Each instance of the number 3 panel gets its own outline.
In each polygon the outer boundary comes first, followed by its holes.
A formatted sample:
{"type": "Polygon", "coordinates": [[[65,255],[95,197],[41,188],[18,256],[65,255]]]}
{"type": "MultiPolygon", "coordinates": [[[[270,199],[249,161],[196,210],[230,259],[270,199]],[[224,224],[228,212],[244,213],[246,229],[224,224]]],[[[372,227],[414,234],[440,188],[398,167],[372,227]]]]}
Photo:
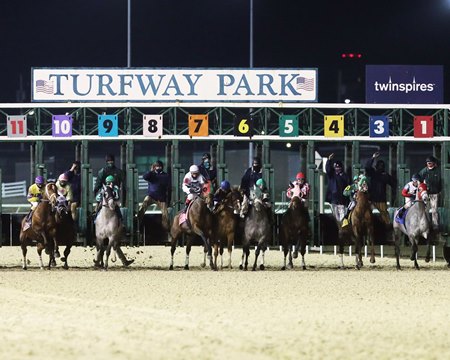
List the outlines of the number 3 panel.
{"type": "Polygon", "coordinates": [[[143,135],[146,137],[161,137],[163,134],[163,115],[143,115],[143,135]]]}
{"type": "Polygon", "coordinates": [[[389,137],[389,120],[388,116],[382,115],[378,116],[370,116],[369,119],[369,123],[370,137],[389,137]]]}

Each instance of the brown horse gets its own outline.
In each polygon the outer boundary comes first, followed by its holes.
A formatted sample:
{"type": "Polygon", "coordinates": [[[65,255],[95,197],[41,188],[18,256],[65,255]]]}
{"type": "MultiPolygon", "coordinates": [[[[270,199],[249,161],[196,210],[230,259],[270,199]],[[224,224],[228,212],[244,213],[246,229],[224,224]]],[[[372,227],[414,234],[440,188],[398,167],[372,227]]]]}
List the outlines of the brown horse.
{"type": "MultiPolygon", "coordinates": [[[[350,236],[355,246],[355,266],[358,270],[363,266],[362,257],[362,249],[365,243],[365,239],[367,236],[367,241],[371,247],[371,253],[370,262],[375,264],[374,233],[374,223],[372,210],[367,191],[358,191],[356,194],[356,205],[349,216],[350,225],[341,229],[343,236],[350,236]]],[[[344,268],[343,260],[344,244],[342,240],[339,246],[339,253],[341,260],[341,267],[344,268]]]]}
{"type": "Polygon", "coordinates": [[[70,253],[72,247],[76,239],[76,235],[75,224],[70,210],[70,206],[64,196],[60,196],[57,200],[55,217],[57,225],[56,230],[56,235],[55,254],[59,254],[58,247],[60,245],[65,245],[64,256],[60,258],[64,263],[63,268],[68,269],[68,264],[67,259],[70,253]]]}
{"type": "Polygon", "coordinates": [[[299,197],[295,196],[291,201],[289,206],[282,218],[280,226],[280,244],[282,245],[284,254],[284,263],[282,269],[283,271],[287,268],[293,269],[292,254],[292,247],[295,246],[294,257],[295,259],[299,248],[302,256],[302,268],[306,271],[306,267],[304,257],[306,250],[307,239],[309,238],[308,210],[304,205],[303,201],[299,197]],[[289,253],[289,262],[286,268],[286,258],[289,253]]]}
{"type": "Polygon", "coordinates": [[[223,269],[223,255],[225,244],[227,245],[228,253],[229,254],[228,267],[230,269],[232,268],[231,261],[231,256],[235,239],[236,230],[239,220],[239,216],[240,206],[242,199],[242,194],[237,188],[233,188],[226,196],[222,203],[214,210],[214,265],[217,269],[217,263],[218,249],[220,246],[220,251],[221,261],[220,268],[223,269]]]}
{"type": "MultiPolygon", "coordinates": [[[[213,223],[213,215],[210,209],[212,205],[212,194],[208,194],[205,198],[199,196],[192,200],[186,212],[187,217],[187,221],[180,223],[181,212],[175,215],[170,231],[171,241],[171,260],[169,269],[173,271],[174,257],[174,253],[178,242],[182,235],[186,235],[186,257],[184,269],[189,270],[189,256],[193,240],[195,236],[200,236],[203,242],[205,254],[205,256],[207,252],[211,269],[217,270],[212,261],[211,252],[211,241],[213,241],[212,227],[213,223]]],[[[201,264],[202,267],[206,266],[206,262],[201,264]]]]}
{"type": "Polygon", "coordinates": [[[21,245],[23,257],[23,269],[27,270],[27,261],[26,257],[27,251],[27,246],[30,245],[32,240],[37,241],[37,250],[39,257],[41,270],[43,269],[42,254],[42,250],[49,254],[49,260],[48,269],[55,264],[56,237],[57,225],[56,219],[54,211],[57,200],[57,189],[55,183],[49,183],[45,185],[43,198],[34,211],[32,217],[32,226],[23,231],[26,217],[23,218],[22,225],[19,237],[21,245]]]}

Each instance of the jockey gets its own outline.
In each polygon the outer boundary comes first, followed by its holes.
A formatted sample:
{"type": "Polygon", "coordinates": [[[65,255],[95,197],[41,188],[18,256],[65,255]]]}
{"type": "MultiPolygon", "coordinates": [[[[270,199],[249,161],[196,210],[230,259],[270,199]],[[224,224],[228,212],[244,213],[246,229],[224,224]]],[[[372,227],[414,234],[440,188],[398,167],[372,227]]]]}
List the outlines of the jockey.
{"type": "Polygon", "coordinates": [[[220,186],[215,193],[213,198],[214,204],[214,210],[218,209],[217,208],[231,191],[231,186],[228,180],[223,180],[220,185],[220,186]]]}
{"type": "Polygon", "coordinates": [[[289,199],[291,199],[296,196],[300,198],[305,206],[307,207],[307,202],[309,195],[310,190],[310,186],[306,179],[305,175],[301,172],[300,172],[296,174],[296,179],[294,182],[290,182],[289,187],[286,194],[289,199]]]}
{"type": "Polygon", "coordinates": [[[95,210],[94,208],[94,213],[97,214],[100,210],[102,206],[103,199],[103,195],[106,190],[107,186],[108,187],[112,188],[113,192],[113,198],[116,206],[115,207],[115,211],[121,222],[123,220],[122,215],[120,209],[120,195],[119,188],[115,183],[115,179],[113,175],[108,175],[105,180],[106,184],[102,185],[102,187],[100,191],[96,196],[97,206],[95,210]]]}
{"type": "Polygon", "coordinates": [[[27,201],[31,203],[31,208],[26,218],[26,223],[31,224],[32,215],[38,204],[41,200],[43,196],[45,180],[42,176],[36,176],[35,181],[35,183],[30,186],[28,190],[27,199],[27,201]]]}
{"type": "Polygon", "coordinates": [[[65,197],[69,204],[73,201],[73,194],[71,185],[68,183],[69,179],[68,175],[66,173],[62,173],[64,174],[59,175],[58,179],[55,185],[56,185],[58,192],[58,194],[65,197]]]}
{"type": "Polygon", "coordinates": [[[214,192],[217,188],[217,171],[214,167],[211,162],[211,157],[209,153],[204,153],[202,157],[202,161],[200,165],[198,165],[199,171],[205,180],[206,183],[210,183],[211,188],[211,192],[214,192]]]}
{"type": "Polygon", "coordinates": [[[415,200],[418,187],[420,183],[420,178],[418,174],[414,174],[409,182],[403,187],[402,192],[402,196],[405,197],[405,204],[400,208],[397,217],[402,218],[404,214],[406,209],[407,209],[412,205],[414,200],[415,200]]]}
{"type": "Polygon", "coordinates": [[[367,191],[367,178],[362,174],[353,176],[353,183],[345,188],[343,192],[343,195],[350,198],[350,202],[346,210],[342,223],[342,227],[349,225],[348,218],[350,213],[356,205],[356,195],[358,191],[367,191]]]}
{"type": "Polygon", "coordinates": [[[271,207],[270,198],[269,192],[266,186],[265,182],[262,178],[257,180],[254,186],[254,191],[250,193],[255,195],[254,196],[254,197],[250,199],[252,201],[257,198],[261,199],[266,208],[270,208],[271,207]]]}
{"type": "Polygon", "coordinates": [[[191,165],[188,173],[184,177],[182,185],[182,190],[187,196],[185,203],[185,207],[183,210],[185,213],[189,204],[194,198],[201,195],[205,181],[204,177],[200,174],[199,169],[197,165],[191,165]]]}

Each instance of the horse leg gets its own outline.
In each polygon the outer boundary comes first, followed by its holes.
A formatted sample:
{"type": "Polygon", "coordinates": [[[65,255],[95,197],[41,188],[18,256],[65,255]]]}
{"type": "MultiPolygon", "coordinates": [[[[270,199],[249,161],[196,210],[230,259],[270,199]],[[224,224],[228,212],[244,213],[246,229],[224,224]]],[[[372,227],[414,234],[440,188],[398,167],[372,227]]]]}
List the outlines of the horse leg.
{"type": "Polygon", "coordinates": [[[287,268],[286,263],[286,259],[289,252],[290,254],[288,247],[284,245],[283,246],[283,265],[281,269],[282,270],[286,270],[287,268]]]}
{"type": "Polygon", "coordinates": [[[410,240],[411,244],[411,255],[410,260],[413,261],[414,261],[414,266],[416,270],[418,270],[420,269],[417,262],[417,250],[418,252],[417,239],[416,240],[415,236],[411,236],[409,240],[410,240]]]}
{"type": "Polygon", "coordinates": [[[228,261],[228,268],[231,269],[232,269],[232,256],[233,244],[235,236],[234,232],[232,232],[232,233],[228,235],[227,247],[228,251],[229,258],[228,261]]]}
{"type": "Polygon", "coordinates": [[[340,264],[340,269],[345,269],[343,260],[344,246],[345,245],[340,244],[339,247],[339,255],[341,266],[340,264]]]}
{"type": "Polygon", "coordinates": [[[67,270],[69,268],[68,265],[67,259],[71,251],[71,246],[66,246],[66,247],[64,251],[64,257],[60,258],[62,259],[60,260],[64,262],[63,268],[67,270]]]}
{"type": "Polygon", "coordinates": [[[257,266],[257,260],[261,250],[260,247],[260,245],[258,244],[255,251],[255,258],[254,263],[252,269],[252,271],[255,271],[257,266]]]}
{"type": "Polygon", "coordinates": [[[400,243],[401,239],[400,237],[399,230],[395,230],[394,228],[394,242],[396,261],[396,266],[397,270],[401,270],[400,261],[399,262],[400,256],[400,243]]]}
{"type": "Polygon", "coordinates": [[[306,251],[306,239],[304,239],[301,244],[300,252],[302,257],[302,269],[305,270],[306,270],[305,258],[304,258],[306,251]]]}
{"type": "Polygon", "coordinates": [[[189,256],[191,249],[191,245],[192,241],[190,238],[187,242],[186,247],[186,253],[185,264],[184,268],[185,270],[189,270],[189,256]]]}
{"type": "Polygon", "coordinates": [[[112,246],[112,240],[110,240],[109,239],[108,244],[106,247],[106,254],[105,259],[104,270],[108,270],[109,263],[108,265],[108,263],[111,252],[112,246]]]}
{"type": "Polygon", "coordinates": [[[261,248],[262,253],[261,255],[261,259],[260,270],[265,270],[265,252],[267,248],[265,245],[262,245],[261,248]]]}
{"type": "Polygon", "coordinates": [[[425,258],[425,262],[428,263],[430,262],[431,258],[431,239],[429,237],[430,234],[423,234],[423,236],[427,241],[427,252],[425,258]]]}
{"type": "Polygon", "coordinates": [[[375,252],[374,237],[373,235],[369,235],[368,237],[371,248],[371,252],[370,263],[374,264],[376,262],[375,257],[375,252]]]}
{"type": "Polygon", "coordinates": [[[169,270],[173,270],[174,266],[174,255],[176,248],[177,240],[176,238],[172,238],[171,247],[171,251],[170,249],[171,254],[171,258],[170,263],[169,270]]]}
{"type": "Polygon", "coordinates": [[[21,245],[21,246],[23,258],[23,264],[22,266],[23,270],[27,270],[27,261],[26,257],[27,251],[27,247],[25,243],[23,241],[21,245]]]}
{"type": "Polygon", "coordinates": [[[217,264],[217,260],[219,249],[218,250],[219,246],[217,243],[214,246],[214,261],[212,270],[213,270],[217,271],[218,269],[217,264]]]}
{"type": "Polygon", "coordinates": [[[94,261],[94,267],[100,268],[98,267],[103,267],[103,261],[104,249],[103,245],[98,245],[97,243],[97,249],[96,258],[94,261]]]}

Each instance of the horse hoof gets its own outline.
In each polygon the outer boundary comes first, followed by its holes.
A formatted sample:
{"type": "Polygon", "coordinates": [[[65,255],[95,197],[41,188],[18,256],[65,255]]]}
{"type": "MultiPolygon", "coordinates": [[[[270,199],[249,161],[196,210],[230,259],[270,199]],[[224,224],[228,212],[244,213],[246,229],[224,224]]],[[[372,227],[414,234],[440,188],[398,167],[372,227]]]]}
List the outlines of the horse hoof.
{"type": "Polygon", "coordinates": [[[304,270],[306,270],[307,269],[305,265],[301,268],[304,270]]]}
{"type": "Polygon", "coordinates": [[[376,260],[371,258],[370,261],[370,263],[374,264],[376,261],[376,260]]]}
{"type": "Polygon", "coordinates": [[[53,259],[50,263],[50,264],[52,267],[56,267],[56,261],[53,259]]]}
{"type": "Polygon", "coordinates": [[[65,263],[66,259],[65,257],[61,257],[60,259],[63,263],[64,261],[65,263]]]}
{"type": "Polygon", "coordinates": [[[187,265],[185,265],[184,268],[184,270],[189,270],[189,266],[187,265]]]}
{"type": "Polygon", "coordinates": [[[242,270],[243,270],[243,266],[241,265],[239,265],[239,269],[242,270]]]}
{"type": "Polygon", "coordinates": [[[286,271],[286,267],[284,266],[280,269],[284,271],[285,269],[286,271]]]}
{"type": "Polygon", "coordinates": [[[173,270],[174,269],[173,265],[170,265],[169,268],[169,270],[173,270]]]}
{"type": "Polygon", "coordinates": [[[60,253],[58,250],[54,252],[54,256],[55,258],[59,258],[60,257],[60,253]]]}
{"type": "Polygon", "coordinates": [[[426,263],[429,263],[430,261],[430,257],[426,257],[425,260],[426,263]]]}
{"type": "Polygon", "coordinates": [[[68,270],[69,268],[70,267],[66,264],[64,264],[63,267],[63,269],[68,270]]]}
{"type": "Polygon", "coordinates": [[[252,267],[252,271],[256,271],[256,267],[252,267]]]}
{"type": "Polygon", "coordinates": [[[201,263],[200,265],[203,269],[204,267],[205,269],[206,265],[205,263],[201,263]]]}
{"type": "Polygon", "coordinates": [[[265,270],[265,268],[264,264],[261,264],[260,266],[260,270],[265,270]]]}
{"type": "Polygon", "coordinates": [[[27,270],[27,267],[23,267],[23,270],[27,270]]]}
{"type": "Polygon", "coordinates": [[[126,267],[127,267],[133,263],[134,261],[134,259],[130,259],[132,260],[126,260],[123,265],[126,267]]]}
{"type": "Polygon", "coordinates": [[[298,251],[294,251],[292,254],[292,256],[294,259],[298,258],[298,251]]]}

